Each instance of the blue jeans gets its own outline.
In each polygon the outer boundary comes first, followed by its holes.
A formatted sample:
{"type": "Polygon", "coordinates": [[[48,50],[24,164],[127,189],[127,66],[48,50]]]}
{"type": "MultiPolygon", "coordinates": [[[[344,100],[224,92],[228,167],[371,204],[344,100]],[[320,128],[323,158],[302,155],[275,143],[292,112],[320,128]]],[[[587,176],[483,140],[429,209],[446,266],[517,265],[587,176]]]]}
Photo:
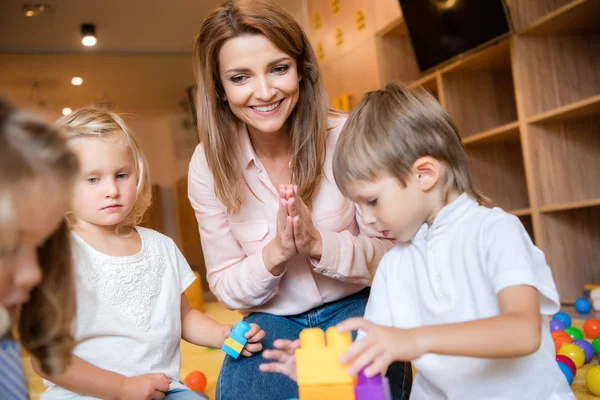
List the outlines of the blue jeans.
{"type": "Polygon", "coordinates": [[[200,395],[189,389],[175,389],[169,391],[165,393],[165,400],[202,400],[205,398],[200,395]]]}
{"type": "MultiPolygon", "coordinates": [[[[295,382],[283,375],[274,373],[264,373],[259,370],[258,365],[266,361],[259,354],[249,358],[241,356],[238,360],[226,356],[218,379],[216,396],[216,400],[233,400],[237,399],[252,400],[280,400],[298,397],[298,388],[295,382]]],[[[366,288],[357,293],[334,302],[328,303],[306,312],[292,316],[280,316],[258,312],[248,315],[244,320],[249,323],[256,323],[266,332],[266,336],[262,341],[264,349],[272,349],[274,340],[279,338],[288,339],[297,339],[301,331],[306,328],[317,327],[324,330],[342,321],[352,317],[363,317],[370,289],[366,288]]],[[[409,363],[395,363],[390,366],[387,375],[390,381],[393,400],[405,400],[409,398],[412,381],[412,371],[409,363]]],[[[354,339],[357,332],[353,332],[354,339]]]]}

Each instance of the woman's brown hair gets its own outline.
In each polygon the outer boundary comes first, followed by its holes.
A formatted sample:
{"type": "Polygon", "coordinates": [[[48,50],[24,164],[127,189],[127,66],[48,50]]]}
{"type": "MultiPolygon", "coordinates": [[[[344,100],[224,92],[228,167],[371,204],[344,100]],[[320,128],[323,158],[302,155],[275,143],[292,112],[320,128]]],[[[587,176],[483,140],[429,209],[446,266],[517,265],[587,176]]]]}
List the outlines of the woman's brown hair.
{"type": "Polygon", "coordinates": [[[298,185],[300,196],[309,205],[317,192],[322,178],[325,153],[327,114],[327,99],[316,57],[306,36],[296,21],[277,4],[268,0],[229,0],[209,14],[203,23],[195,44],[193,58],[198,89],[196,98],[199,136],[203,145],[208,165],[214,177],[215,191],[217,197],[226,207],[229,213],[237,213],[244,201],[242,191],[244,180],[238,154],[239,145],[237,129],[239,122],[223,99],[224,93],[219,72],[219,53],[224,43],[229,39],[244,35],[263,35],[285,53],[296,60],[299,74],[302,78],[300,82],[300,95],[296,107],[290,116],[290,136],[292,140],[292,180],[298,185]]]}
{"type": "MultiPolygon", "coordinates": [[[[71,354],[75,343],[72,336],[73,320],[75,313],[75,288],[70,249],[70,236],[65,220],[38,250],[38,258],[42,273],[41,283],[30,292],[30,300],[22,307],[18,321],[18,336],[23,346],[41,365],[43,372],[50,374],[61,373],[70,364],[71,354]]],[[[0,225],[2,233],[0,241],[9,240],[16,230],[14,215],[14,206],[25,185],[34,184],[36,179],[53,178],[62,185],[56,190],[69,190],[78,173],[78,162],[76,156],[69,151],[65,140],[58,129],[38,118],[18,111],[0,98],[0,205],[0,225]]]]}

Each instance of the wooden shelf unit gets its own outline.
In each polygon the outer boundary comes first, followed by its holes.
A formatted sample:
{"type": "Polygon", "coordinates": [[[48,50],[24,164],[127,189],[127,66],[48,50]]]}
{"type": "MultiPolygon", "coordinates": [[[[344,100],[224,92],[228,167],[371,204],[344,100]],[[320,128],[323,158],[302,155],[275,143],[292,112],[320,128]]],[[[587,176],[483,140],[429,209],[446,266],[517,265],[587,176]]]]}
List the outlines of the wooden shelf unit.
{"type": "MultiPolygon", "coordinates": [[[[600,0],[506,0],[516,32],[507,39],[455,60],[423,75],[419,71],[397,0],[339,0],[348,7],[370,9],[373,40],[358,50],[347,61],[340,57],[336,70],[325,75],[325,83],[338,92],[346,90],[352,93],[354,108],[368,87],[383,88],[388,82],[400,82],[411,87],[422,86],[437,98],[454,120],[470,158],[471,170],[476,185],[492,202],[518,217],[534,241],[545,253],[562,298],[581,297],[584,283],[600,283],[600,144],[600,75],[597,71],[600,64],[600,0]]],[[[322,6],[331,3],[320,0],[308,1],[322,6]]],[[[329,93],[332,98],[340,93],[329,93]]]]}

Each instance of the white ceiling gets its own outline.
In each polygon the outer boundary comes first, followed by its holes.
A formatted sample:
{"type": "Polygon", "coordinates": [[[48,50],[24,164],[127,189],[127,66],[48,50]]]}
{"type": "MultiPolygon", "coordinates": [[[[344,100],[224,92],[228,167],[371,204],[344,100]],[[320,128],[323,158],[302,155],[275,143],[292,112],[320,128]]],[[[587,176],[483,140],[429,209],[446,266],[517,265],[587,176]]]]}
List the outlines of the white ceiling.
{"type": "MultiPolygon", "coordinates": [[[[42,100],[48,112],[52,113],[65,107],[75,108],[102,100],[113,103],[117,110],[138,113],[168,113],[180,110],[179,102],[186,100],[186,88],[194,82],[191,60],[191,52],[196,35],[204,18],[222,0],[45,0],[51,8],[49,13],[33,18],[26,17],[22,10],[25,0],[0,0],[0,95],[7,96],[22,106],[35,107],[35,101],[42,100]],[[90,50],[81,45],[80,24],[90,22],[95,24],[98,44],[90,50]],[[84,77],[84,85],[74,88],[69,82],[72,76],[84,77]],[[39,91],[31,89],[35,81],[39,82],[39,91]]],[[[302,25],[306,26],[306,0],[278,0],[302,25]]]]}

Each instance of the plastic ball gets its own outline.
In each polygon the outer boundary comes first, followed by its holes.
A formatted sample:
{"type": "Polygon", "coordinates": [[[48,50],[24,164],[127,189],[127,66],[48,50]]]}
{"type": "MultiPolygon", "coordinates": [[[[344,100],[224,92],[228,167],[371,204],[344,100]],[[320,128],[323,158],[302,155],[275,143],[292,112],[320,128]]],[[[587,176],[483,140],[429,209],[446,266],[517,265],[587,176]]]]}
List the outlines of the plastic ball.
{"type": "Polygon", "coordinates": [[[593,318],[586,320],[583,327],[586,336],[592,339],[595,339],[600,336],[600,320],[593,318]]]}
{"type": "Polygon", "coordinates": [[[559,355],[563,355],[571,358],[575,364],[577,368],[581,368],[585,362],[585,353],[581,348],[576,345],[572,344],[566,344],[561,347],[559,351],[559,355]]]}
{"type": "Polygon", "coordinates": [[[550,330],[551,332],[558,331],[563,331],[566,327],[566,326],[562,321],[558,320],[554,320],[550,321],[550,330]]]}
{"type": "Polygon", "coordinates": [[[574,327],[569,327],[564,330],[568,335],[572,337],[573,340],[578,340],[583,339],[583,333],[578,329],[574,327]]]}
{"type": "Polygon", "coordinates": [[[559,362],[561,362],[568,366],[570,368],[573,375],[574,377],[576,374],[577,369],[573,361],[569,358],[563,355],[557,355],[556,357],[556,361],[559,362]]]}
{"type": "Polygon", "coordinates": [[[553,340],[556,340],[562,337],[572,339],[570,335],[564,331],[555,331],[551,333],[553,340]]]}
{"type": "Polygon", "coordinates": [[[561,362],[558,362],[557,364],[567,380],[569,385],[572,385],[574,377],[574,375],[569,367],[565,364],[561,362]]]}
{"type": "Polygon", "coordinates": [[[600,366],[595,366],[588,371],[586,375],[586,385],[588,389],[596,396],[600,396],[600,366]]]}
{"type": "Polygon", "coordinates": [[[594,349],[595,354],[598,355],[600,354],[600,336],[592,341],[592,345],[594,349]]]}
{"type": "Polygon", "coordinates": [[[202,372],[198,371],[193,371],[186,376],[185,381],[186,386],[190,389],[197,392],[202,392],[205,390],[207,383],[207,378],[202,372]]]}
{"type": "Polygon", "coordinates": [[[591,302],[586,298],[584,297],[580,297],[582,298],[577,299],[575,303],[575,307],[576,311],[582,314],[587,314],[591,311],[592,306],[591,302]]]}
{"type": "Polygon", "coordinates": [[[574,340],[572,343],[576,345],[581,348],[584,352],[585,356],[585,363],[589,363],[593,359],[594,355],[594,349],[592,345],[587,341],[583,339],[578,339],[580,340],[574,340]]]}
{"type": "Polygon", "coordinates": [[[571,325],[571,319],[568,314],[567,314],[563,312],[559,312],[553,316],[553,320],[558,320],[564,323],[566,327],[572,326],[571,325]]]}
{"type": "Polygon", "coordinates": [[[555,340],[554,342],[555,346],[555,350],[558,355],[560,349],[565,345],[572,343],[572,338],[568,336],[566,337],[561,337],[555,340]]]}

